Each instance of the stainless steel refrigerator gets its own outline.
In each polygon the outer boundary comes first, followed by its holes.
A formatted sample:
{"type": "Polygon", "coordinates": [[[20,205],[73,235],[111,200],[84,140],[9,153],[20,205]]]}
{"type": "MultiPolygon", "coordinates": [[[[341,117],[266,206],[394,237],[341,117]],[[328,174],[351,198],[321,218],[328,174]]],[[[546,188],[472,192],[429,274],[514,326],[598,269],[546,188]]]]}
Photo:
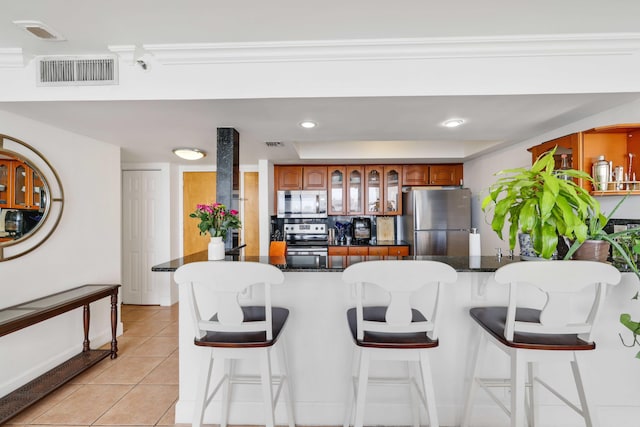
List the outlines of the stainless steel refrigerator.
{"type": "Polygon", "coordinates": [[[468,256],[469,250],[469,233],[471,226],[471,190],[458,188],[444,189],[431,189],[427,187],[410,187],[403,194],[403,215],[399,218],[401,234],[399,238],[410,243],[412,255],[433,255],[468,256]]]}

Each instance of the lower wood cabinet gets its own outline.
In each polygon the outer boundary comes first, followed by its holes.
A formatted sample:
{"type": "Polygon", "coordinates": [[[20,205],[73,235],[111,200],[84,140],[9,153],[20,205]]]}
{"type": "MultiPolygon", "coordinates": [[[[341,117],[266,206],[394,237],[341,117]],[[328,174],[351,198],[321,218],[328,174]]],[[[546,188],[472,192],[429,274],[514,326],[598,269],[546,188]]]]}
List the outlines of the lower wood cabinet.
{"type": "Polygon", "coordinates": [[[389,246],[389,256],[409,256],[409,246],[389,246]]]}
{"type": "Polygon", "coordinates": [[[358,256],[409,256],[409,246],[399,246],[329,246],[328,251],[328,256],[345,256],[349,255],[358,256]]]}
{"type": "Polygon", "coordinates": [[[349,246],[348,249],[348,255],[361,256],[365,256],[369,255],[369,247],[365,246],[349,246]]]}
{"type": "Polygon", "coordinates": [[[329,246],[328,249],[328,255],[331,256],[344,256],[348,255],[348,247],[346,246],[329,246]]]}
{"type": "Polygon", "coordinates": [[[368,255],[375,256],[387,256],[389,252],[389,248],[384,246],[371,246],[373,247],[369,247],[368,255]]]}

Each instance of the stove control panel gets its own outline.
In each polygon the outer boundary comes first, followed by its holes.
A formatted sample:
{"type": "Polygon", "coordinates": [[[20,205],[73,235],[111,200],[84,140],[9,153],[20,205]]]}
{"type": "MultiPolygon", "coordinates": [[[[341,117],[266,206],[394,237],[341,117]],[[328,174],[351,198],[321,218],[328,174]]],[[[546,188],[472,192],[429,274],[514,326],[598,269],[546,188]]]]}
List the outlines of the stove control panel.
{"type": "Polygon", "coordinates": [[[327,234],[326,224],[284,224],[284,230],[286,234],[327,234]]]}

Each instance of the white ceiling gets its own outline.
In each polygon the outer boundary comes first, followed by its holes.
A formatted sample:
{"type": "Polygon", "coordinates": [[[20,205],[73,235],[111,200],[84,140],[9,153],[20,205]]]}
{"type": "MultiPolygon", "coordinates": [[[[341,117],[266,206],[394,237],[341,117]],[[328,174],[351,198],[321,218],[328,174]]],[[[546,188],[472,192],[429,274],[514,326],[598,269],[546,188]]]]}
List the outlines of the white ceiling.
{"type": "MultiPolygon", "coordinates": [[[[639,98],[640,93],[473,96],[452,96],[199,100],[0,102],[2,109],[122,147],[124,162],[176,161],[169,151],[178,146],[195,146],[212,152],[202,163],[210,162],[215,156],[216,127],[234,127],[240,132],[241,163],[254,163],[259,157],[294,162],[309,144],[342,143],[346,147],[355,142],[362,151],[366,141],[410,142],[452,147],[451,156],[439,155],[436,161],[459,160],[491,145],[519,142],[639,98]],[[463,117],[468,123],[453,130],[442,127],[441,122],[451,117],[463,117]],[[320,123],[316,129],[306,130],[296,126],[302,116],[320,123]],[[268,149],[264,141],[282,141],[285,147],[268,149]]],[[[628,0],[613,3],[596,0],[540,0],[536,2],[501,0],[443,2],[362,0],[313,2],[296,0],[250,1],[187,0],[116,0],[107,2],[90,0],[0,0],[0,49],[20,47],[26,60],[38,55],[109,53],[108,45],[134,45],[141,51],[144,44],[241,42],[485,36],[514,35],[621,33],[639,32],[640,1],[628,0]],[[62,34],[68,39],[63,42],[45,42],[35,38],[13,24],[13,20],[40,20],[62,34]]],[[[386,158],[390,156],[371,152],[361,158],[386,158]]],[[[402,150],[397,152],[397,160],[404,159],[402,150]]]]}

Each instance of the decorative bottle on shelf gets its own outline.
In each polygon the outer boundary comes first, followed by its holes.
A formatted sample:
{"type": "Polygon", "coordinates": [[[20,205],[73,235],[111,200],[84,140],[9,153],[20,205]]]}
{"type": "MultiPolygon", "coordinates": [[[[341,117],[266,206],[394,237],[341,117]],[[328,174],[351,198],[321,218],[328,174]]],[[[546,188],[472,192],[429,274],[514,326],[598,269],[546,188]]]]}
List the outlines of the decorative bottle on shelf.
{"type": "Polygon", "coordinates": [[[596,191],[606,191],[611,177],[611,166],[609,162],[605,160],[605,155],[600,155],[597,160],[592,166],[592,176],[594,180],[594,186],[596,191]]]}
{"type": "Polygon", "coordinates": [[[561,156],[561,160],[560,173],[558,174],[558,178],[565,180],[571,180],[570,176],[569,176],[561,171],[570,169],[568,161],[568,155],[566,154],[562,154],[561,156]]]}

